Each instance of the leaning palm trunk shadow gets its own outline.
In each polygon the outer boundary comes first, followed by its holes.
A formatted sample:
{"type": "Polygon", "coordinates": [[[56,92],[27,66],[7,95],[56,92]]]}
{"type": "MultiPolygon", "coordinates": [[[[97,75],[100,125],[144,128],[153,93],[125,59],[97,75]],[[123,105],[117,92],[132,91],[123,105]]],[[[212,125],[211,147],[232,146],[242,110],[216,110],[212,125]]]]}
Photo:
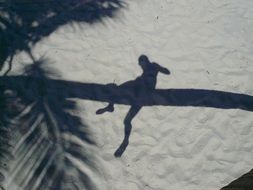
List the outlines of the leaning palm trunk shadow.
{"type": "MultiPolygon", "coordinates": [[[[50,79],[45,80],[36,78],[29,76],[8,76],[4,77],[0,77],[0,82],[7,88],[17,90],[23,93],[25,97],[31,97],[30,91],[34,91],[42,82],[45,94],[54,94],[50,100],[49,105],[54,106],[54,102],[76,98],[95,101],[108,102],[109,106],[98,110],[96,114],[101,114],[107,111],[112,112],[114,108],[114,104],[130,105],[130,109],[124,120],[125,132],[124,140],[116,151],[114,156],[118,157],[122,156],[128,145],[130,135],[132,128],[132,121],[142,107],[149,106],[177,106],[181,107],[185,106],[200,107],[206,107],[224,109],[239,109],[247,111],[253,111],[253,96],[243,94],[228,92],[214,90],[200,89],[155,89],[153,80],[148,80],[152,86],[152,88],[146,87],[143,88],[143,83],[147,84],[145,78],[138,77],[135,81],[129,81],[118,86],[111,84],[107,85],[91,83],[84,83],[50,79]]],[[[62,115],[62,119],[66,116],[62,115]]],[[[58,110],[62,110],[60,107],[58,110]]]]}

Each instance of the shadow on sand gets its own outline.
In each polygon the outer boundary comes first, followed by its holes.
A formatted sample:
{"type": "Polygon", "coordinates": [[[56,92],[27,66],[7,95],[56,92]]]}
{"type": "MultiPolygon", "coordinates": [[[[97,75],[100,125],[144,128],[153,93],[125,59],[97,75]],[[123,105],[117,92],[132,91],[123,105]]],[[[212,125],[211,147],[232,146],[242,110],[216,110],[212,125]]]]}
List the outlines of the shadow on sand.
{"type": "Polygon", "coordinates": [[[6,63],[8,66],[5,75],[12,69],[12,65],[13,59],[16,53],[23,51],[28,54],[28,55],[34,63],[35,59],[33,55],[32,50],[35,44],[51,34],[62,26],[67,24],[80,23],[85,23],[92,24],[98,22],[102,22],[102,19],[107,17],[111,18],[115,17],[118,10],[126,6],[125,0],[4,0],[0,2],[0,72],[6,63]]]}
{"type": "Polygon", "coordinates": [[[237,179],[233,181],[229,184],[221,189],[222,190],[252,190],[253,188],[253,179],[252,181],[253,175],[253,169],[251,170],[238,178],[237,179]]]}
{"type": "Polygon", "coordinates": [[[120,157],[124,152],[128,144],[132,127],[131,122],[142,107],[149,106],[180,106],[207,107],[223,109],[240,109],[248,111],[253,111],[253,96],[244,94],[204,89],[155,89],[156,79],[159,71],[165,74],[170,74],[170,71],[160,66],[156,63],[151,63],[146,56],[142,55],[139,59],[139,63],[143,70],[143,74],[135,80],[126,82],[121,85],[109,84],[108,85],[91,83],[84,83],[50,79],[44,80],[40,78],[36,78],[24,76],[18,76],[0,77],[0,83],[8,89],[18,89],[18,92],[23,94],[23,96],[32,99],[37,96],[41,96],[37,89],[43,86],[44,92],[46,94],[54,94],[54,98],[61,99],[76,98],[97,101],[106,102],[110,103],[107,107],[99,109],[96,113],[101,114],[107,111],[112,112],[114,109],[114,104],[130,105],[130,108],[124,120],[125,130],[125,136],[123,141],[115,153],[115,157],[120,157]]]}
{"type": "Polygon", "coordinates": [[[0,70],[6,77],[12,69],[13,60],[16,54],[20,52],[26,53],[31,60],[33,67],[26,76],[34,78],[23,84],[25,89],[19,90],[19,84],[15,87],[11,89],[6,88],[12,80],[0,84],[0,185],[0,189],[4,188],[5,184],[8,189],[16,189],[15,184],[20,189],[49,189],[53,190],[58,189],[96,189],[92,179],[88,176],[86,172],[77,167],[77,161],[85,166],[90,167],[90,171],[96,171],[94,167],[96,163],[91,163],[93,156],[83,144],[96,145],[88,133],[88,127],[84,125],[79,117],[70,113],[75,111],[76,106],[74,101],[64,99],[64,96],[55,96],[48,91],[43,81],[49,81],[46,73],[39,69],[39,67],[43,61],[37,60],[33,55],[33,47],[39,42],[50,35],[62,26],[67,25],[86,23],[90,25],[99,22],[103,22],[103,18],[113,18],[117,16],[116,12],[126,6],[125,0],[0,0],[0,70]],[[35,85],[34,91],[25,88],[31,83],[35,85]]]}
{"type": "MultiPolygon", "coordinates": [[[[48,81],[49,72],[39,68],[43,62],[42,60],[26,67],[25,74],[33,78],[33,81],[25,82],[21,86],[13,81],[14,88],[9,88],[8,84],[12,79],[0,82],[0,108],[1,112],[0,119],[0,178],[0,188],[15,189],[18,185],[18,189],[36,189],[40,190],[49,189],[55,190],[60,189],[89,189],[93,190],[97,189],[93,179],[84,171],[80,168],[85,167],[96,173],[97,170],[95,160],[95,156],[89,147],[95,147],[96,144],[89,132],[88,126],[75,114],[76,106],[75,102],[67,99],[63,96],[54,96],[58,94],[48,93],[44,81],[48,81]],[[31,83],[35,85],[32,89],[28,89],[31,83]]],[[[49,74],[53,75],[54,73],[51,69],[49,74]]]]}

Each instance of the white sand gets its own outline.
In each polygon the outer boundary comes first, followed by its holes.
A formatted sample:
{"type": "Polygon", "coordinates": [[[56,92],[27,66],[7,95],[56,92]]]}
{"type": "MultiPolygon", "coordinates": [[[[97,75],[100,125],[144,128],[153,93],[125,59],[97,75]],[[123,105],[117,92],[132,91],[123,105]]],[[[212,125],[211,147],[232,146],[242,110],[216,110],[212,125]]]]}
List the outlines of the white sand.
{"type": "MultiPolygon", "coordinates": [[[[159,74],[156,88],[194,88],[220,90],[253,95],[253,40],[252,36],[253,28],[253,0],[247,0],[144,0],[130,0],[128,4],[128,8],[120,11],[115,19],[106,19],[103,23],[92,25],[84,25],[76,24],[64,26],[50,36],[39,43],[33,51],[36,58],[44,56],[52,62],[51,66],[57,68],[61,74],[60,79],[75,81],[106,84],[114,82],[118,84],[134,79],[141,74],[141,69],[138,65],[138,58],[141,54],[145,54],[153,61],[167,68],[172,72],[170,76],[159,74]]],[[[95,111],[107,104],[106,103],[83,100],[77,100],[79,107],[79,114],[85,122],[89,126],[99,146],[93,149],[97,155],[97,165],[101,168],[100,175],[90,172],[99,189],[112,190],[140,190],[144,189],[161,190],[211,190],[220,188],[246,172],[253,167],[252,113],[236,109],[229,110],[209,108],[160,106],[144,107],[133,120],[133,129],[131,134],[129,146],[121,158],[116,158],[112,155],[122,141],[124,133],[123,120],[130,106],[115,105],[115,112],[96,116],[95,111]]],[[[15,57],[15,62],[28,62],[26,55],[22,54],[15,57]]]]}

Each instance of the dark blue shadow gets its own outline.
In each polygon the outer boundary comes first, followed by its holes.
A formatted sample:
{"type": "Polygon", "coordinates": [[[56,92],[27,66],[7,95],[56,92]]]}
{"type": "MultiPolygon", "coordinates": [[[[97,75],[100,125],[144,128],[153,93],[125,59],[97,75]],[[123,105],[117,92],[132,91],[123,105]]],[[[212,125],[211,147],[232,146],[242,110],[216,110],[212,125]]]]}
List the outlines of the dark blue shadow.
{"type": "Polygon", "coordinates": [[[97,114],[101,114],[107,111],[112,112],[114,109],[114,104],[130,105],[130,109],[124,120],[125,130],[125,136],[123,141],[119,148],[115,153],[115,156],[121,156],[127,147],[132,127],[131,122],[142,107],[149,106],[157,106],[202,107],[206,107],[224,109],[239,109],[247,111],[253,111],[253,96],[243,94],[213,90],[203,89],[155,89],[157,74],[160,72],[166,74],[170,74],[170,71],[160,66],[156,63],[150,63],[146,56],[140,56],[139,63],[143,70],[143,74],[139,77],[132,81],[129,81],[118,86],[114,84],[108,84],[108,85],[92,83],[84,83],[50,79],[44,80],[39,77],[13,76],[0,78],[0,83],[6,88],[15,89],[29,100],[33,100],[33,97],[44,96],[51,94],[57,99],[77,98],[96,101],[106,102],[110,103],[107,107],[98,109],[97,114]],[[38,90],[42,88],[43,87],[43,92],[38,90]]]}

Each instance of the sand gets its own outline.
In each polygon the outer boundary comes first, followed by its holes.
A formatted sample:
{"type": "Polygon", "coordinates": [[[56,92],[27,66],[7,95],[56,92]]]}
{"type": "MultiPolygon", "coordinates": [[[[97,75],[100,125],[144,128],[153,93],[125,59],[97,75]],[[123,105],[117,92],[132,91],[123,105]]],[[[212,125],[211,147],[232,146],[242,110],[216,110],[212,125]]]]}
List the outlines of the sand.
{"type": "MultiPolygon", "coordinates": [[[[132,0],[127,2],[127,7],[119,11],[115,19],[107,18],[102,22],[93,25],[83,24],[74,24],[61,27],[47,38],[38,43],[32,51],[37,60],[43,56],[50,61],[50,66],[58,70],[59,74],[55,79],[89,83],[107,84],[112,83],[119,85],[127,81],[132,80],[141,75],[142,71],[138,63],[138,57],[142,54],[147,55],[150,60],[170,70],[170,75],[158,74],[156,89],[163,89],[176,88],[180,89],[191,88],[216,90],[253,95],[253,67],[252,63],[253,57],[253,2],[249,0],[240,1],[236,0],[180,0],[176,1],[170,0],[132,0]]],[[[115,105],[114,112],[95,115],[96,110],[108,104],[104,102],[87,100],[75,98],[78,108],[77,113],[89,128],[92,136],[98,145],[91,148],[96,158],[96,164],[100,171],[86,171],[81,164],[77,166],[84,170],[92,178],[98,189],[105,190],[139,190],[144,189],[151,190],[212,190],[219,189],[251,169],[253,165],[252,153],[253,145],[252,138],[253,134],[252,127],[253,122],[252,112],[238,109],[222,109],[202,107],[152,106],[143,107],[132,121],[133,128],[131,133],[129,145],[123,155],[118,158],[114,157],[114,153],[124,138],[124,125],[123,121],[130,107],[129,105],[115,105]]],[[[20,53],[14,57],[14,62],[25,64],[31,62],[25,53],[20,53]]],[[[15,63],[11,75],[18,75],[23,66],[15,63]]],[[[79,164],[76,160],[72,159],[74,163],[79,164]]]]}

